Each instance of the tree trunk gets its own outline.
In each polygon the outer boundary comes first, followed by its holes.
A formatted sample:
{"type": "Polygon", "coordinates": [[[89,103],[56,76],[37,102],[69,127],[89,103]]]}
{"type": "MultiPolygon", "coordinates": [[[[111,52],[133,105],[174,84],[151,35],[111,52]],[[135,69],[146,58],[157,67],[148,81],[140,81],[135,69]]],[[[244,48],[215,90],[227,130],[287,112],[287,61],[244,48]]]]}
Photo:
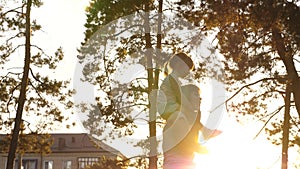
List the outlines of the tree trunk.
{"type": "MultiPolygon", "coordinates": [[[[161,48],[162,36],[162,32],[161,28],[162,22],[162,12],[163,0],[159,0],[159,4],[158,15],[158,20],[157,24],[158,22],[157,28],[158,26],[157,31],[157,46],[156,46],[159,51],[160,53],[160,51],[162,47],[161,48]]],[[[157,57],[159,57],[158,55],[157,57]]]]}
{"type": "Polygon", "coordinates": [[[288,155],[289,137],[290,119],[290,100],[291,96],[290,85],[289,82],[286,87],[285,104],[284,122],[283,126],[283,130],[282,147],[282,160],[281,169],[287,169],[288,167],[288,155]]]}
{"type": "Polygon", "coordinates": [[[294,64],[293,58],[294,57],[289,54],[290,53],[292,52],[288,52],[285,46],[283,37],[282,36],[279,29],[278,28],[274,26],[272,29],[272,33],[274,44],[275,42],[275,47],[278,53],[286,68],[288,80],[291,84],[291,87],[294,98],[295,103],[297,112],[300,118],[300,89],[299,91],[300,85],[300,79],[299,79],[297,71],[294,64]]]}
{"type": "Polygon", "coordinates": [[[150,32],[149,13],[149,6],[147,3],[145,6],[145,30],[146,50],[147,66],[146,64],[147,69],[148,79],[148,89],[149,109],[149,132],[150,140],[149,138],[150,143],[149,162],[149,168],[152,169],[157,169],[157,150],[156,129],[156,112],[155,105],[150,103],[151,97],[151,96],[154,86],[153,62],[152,52],[152,48],[150,32]]]}
{"type": "Polygon", "coordinates": [[[17,112],[16,116],[15,121],[12,138],[10,144],[8,155],[7,165],[6,169],[13,169],[14,165],[15,157],[16,150],[18,145],[18,138],[20,130],[20,126],[22,121],[22,117],[23,109],[26,98],[26,92],[27,86],[28,76],[30,65],[30,35],[31,37],[30,30],[30,14],[32,1],[28,0],[27,2],[26,13],[26,22],[25,43],[25,55],[23,73],[20,92],[18,100],[17,112]]]}

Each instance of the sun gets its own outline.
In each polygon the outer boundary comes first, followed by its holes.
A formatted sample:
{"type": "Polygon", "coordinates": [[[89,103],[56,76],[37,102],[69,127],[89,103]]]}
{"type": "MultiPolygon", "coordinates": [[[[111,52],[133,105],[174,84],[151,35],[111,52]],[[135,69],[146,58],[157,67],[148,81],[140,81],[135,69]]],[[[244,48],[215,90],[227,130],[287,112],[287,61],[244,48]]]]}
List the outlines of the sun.
{"type": "MultiPolygon", "coordinates": [[[[196,164],[196,169],[218,169],[222,168],[239,169],[248,169],[269,168],[267,169],[276,168],[280,168],[280,149],[276,148],[265,141],[261,140],[253,140],[253,129],[248,129],[243,127],[235,122],[235,124],[231,124],[223,129],[223,133],[216,137],[211,139],[202,145],[207,149],[207,153],[201,154],[196,154],[194,160],[196,164]]],[[[230,122],[233,123],[233,121],[230,122]]]]}
{"type": "Polygon", "coordinates": [[[250,156],[254,153],[249,153],[249,146],[244,143],[240,143],[234,142],[220,138],[213,141],[212,141],[206,145],[208,152],[207,154],[196,154],[195,159],[196,167],[197,165],[196,169],[212,169],[225,168],[238,169],[242,168],[245,169],[249,168],[250,169],[254,169],[255,167],[253,161],[252,162],[253,158],[251,160],[250,156]]]}

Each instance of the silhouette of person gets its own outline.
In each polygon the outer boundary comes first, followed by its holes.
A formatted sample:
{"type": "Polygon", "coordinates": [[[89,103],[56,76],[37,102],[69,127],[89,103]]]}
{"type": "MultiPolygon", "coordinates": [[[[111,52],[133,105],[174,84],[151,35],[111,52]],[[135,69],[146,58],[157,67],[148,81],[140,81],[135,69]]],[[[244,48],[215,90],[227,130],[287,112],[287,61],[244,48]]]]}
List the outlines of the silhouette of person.
{"type": "Polygon", "coordinates": [[[157,107],[161,117],[167,120],[172,113],[177,112],[180,110],[181,100],[181,94],[180,89],[181,83],[179,79],[179,78],[183,78],[187,76],[194,67],[194,64],[191,58],[186,54],[181,52],[174,55],[173,55],[169,61],[168,65],[165,69],[169,66],[170,69],[172,70],[171,73],[167,74],[168,71],[164,71],[167,75],[164,79],[160,87],[160,90],[158,98],[158,105],[157,107]]]}
{"type": "Polygon", "coordinates": [[[201,152],[203,148],[199,143],[199,131],[201,131],[205,139],[208,139],[217,135],[221,132],[217,130],[214,131],[207,128],[202,125],[200,121],[201,117],[200,108],[200,104],[201,100],[200,95],[200,90],[197,86],[192,84],[188,84],[181,87],[181,102],[180,111],[175,112],[170,115],[165,126],[163,130],[163,140],[164,162],[164,169],[191,169],[195,167],[193,162],[194,156],[194,152],[201,152]],[[213,136],[210,134],[214,132],[213,136]]]}

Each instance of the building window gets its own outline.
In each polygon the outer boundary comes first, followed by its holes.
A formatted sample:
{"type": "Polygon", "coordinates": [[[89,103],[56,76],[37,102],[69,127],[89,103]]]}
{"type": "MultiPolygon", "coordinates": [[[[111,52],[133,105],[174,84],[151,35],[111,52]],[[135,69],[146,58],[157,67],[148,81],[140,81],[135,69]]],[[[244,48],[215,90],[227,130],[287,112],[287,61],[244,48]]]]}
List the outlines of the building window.
{"type": "Polygon", "coordinates": [[[53,169],[53,161],[44,161],[44,166],[43,164],[44,168],[42,169],[53,169]]]}
{"type": "Polygon", "coordinates": [[[95,157],[85,157],[83,158],[78,158],[78,163],[79,167],[77,168],[82,169],[83,169],[88,166],[90,166],[94,164],[99,162],[99,158],[95,157]]]}
{"type": "MultiPolygon", "coordinates": [[[[22,162],[22,169],[37,169],[37,159],[23,159],[22,162]]],[[[15,168],[18,168],[18,160],[16,160],[15,164],[15,168]]]]}
{"type": "Polygon", "coordinates": [[[72,162],[69,160],[67,161],[63,161],[63,168],[61,169],[71,169],[72,162]]]}

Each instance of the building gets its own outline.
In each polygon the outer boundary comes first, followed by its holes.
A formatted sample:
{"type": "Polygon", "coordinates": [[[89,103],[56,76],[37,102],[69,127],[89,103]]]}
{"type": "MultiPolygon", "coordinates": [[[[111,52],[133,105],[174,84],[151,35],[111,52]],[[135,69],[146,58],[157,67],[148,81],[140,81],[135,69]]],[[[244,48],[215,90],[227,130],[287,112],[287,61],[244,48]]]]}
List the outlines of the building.
{"type": "MultiPolygon", "coordinates": [[[[87,166],[99,162],[105,155],[105,158],[110,158],[115,159],[124,157],[120,152],[86,133],[73,134],[50,134],[53,141],[51,148],[51,154],[41,155],[37,153],[25,153],[22,158],[23,165],[23,169],[40,169],[42,166],[42,169],[83,169],[87,166]]],[[[1,152],[0,157],[0,169],[6,169],[7,152],[1,152]]],[[[0,135],[0,141],[4,139],[7,135],[0,135]]],[[[0,142],[0,146],[4,146],[4,144],[0,142]]]]}

